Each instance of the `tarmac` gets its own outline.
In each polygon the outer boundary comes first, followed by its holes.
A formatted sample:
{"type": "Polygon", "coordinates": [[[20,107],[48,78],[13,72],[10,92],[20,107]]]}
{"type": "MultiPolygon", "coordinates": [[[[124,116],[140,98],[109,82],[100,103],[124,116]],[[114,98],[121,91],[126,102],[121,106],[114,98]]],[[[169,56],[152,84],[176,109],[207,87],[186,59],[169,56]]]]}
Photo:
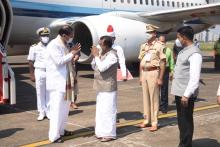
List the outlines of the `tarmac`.
{"type": "MultiPolygon", "coordinates": [[[[79,87],[80,89],[77,103],[80,109],[70,109],[69,116],[66,128],[74,132],[74,136],[65,137],[64,143],[50,143],[48,140],[48,136],[49,120],[37,121],[36,119],[38,115],[36,108],[36,98],[35,83],[31,82],[29,78],[29,71],[26,56],[18,56],[14,57],[9,57],[8,60],[16,75],[17,105],[0,105],[0,147],[7,147],[24,146],[29,147],[33,146],[64,147],[177,147],[179,142],[179,132],[176,119],[176,107],[172,102],[175,96],[169,95],[169,110],[167,114],[160,113],[159,118],[159,130],[153,133],[148,131],[148,129],[141,129],[136,126],[143,121],[143,109],[142,90],[140,85],[135,67],[129,66],[130,71],[134,75],[134,79],[126,82],[118,82],[118,98],[117,102],[119,123],[117,125],[117,139],[113,141],[104,143],[101,142],[94,137],[95,112],[96,100],[96,92],[92,89],[93,81],[93,72],[89,66],[83,65],[80,66],[79,75],[79,87]]],[[[216,101],[216,93],[220,79],[219,72],[214,72],[214,63],[208,52],[204,52],[204,59],[201,77],[206,85],[200,85],[199,96],[195,104],[194,121],[195,131],[194,129],[193,143],[193,147],[220,147],[220,108],[216,101]]]]}

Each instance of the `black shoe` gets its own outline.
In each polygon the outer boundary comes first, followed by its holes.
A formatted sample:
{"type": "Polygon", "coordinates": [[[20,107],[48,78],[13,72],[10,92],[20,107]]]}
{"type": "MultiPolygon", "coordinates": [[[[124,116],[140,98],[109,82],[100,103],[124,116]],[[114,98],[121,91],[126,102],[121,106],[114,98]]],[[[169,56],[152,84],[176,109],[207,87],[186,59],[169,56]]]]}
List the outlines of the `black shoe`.
{"type": "Polygon", "coordinates": [[[160,111],[164,114],[167,114],[168,110],[162,110],[160,111]]]}
{"type": "Polygon", "coordinates": [[[63,143],[65,141],[61,138],[63,137],[58,138],[58,139],[53,142],[55,143],[63,143]]]}

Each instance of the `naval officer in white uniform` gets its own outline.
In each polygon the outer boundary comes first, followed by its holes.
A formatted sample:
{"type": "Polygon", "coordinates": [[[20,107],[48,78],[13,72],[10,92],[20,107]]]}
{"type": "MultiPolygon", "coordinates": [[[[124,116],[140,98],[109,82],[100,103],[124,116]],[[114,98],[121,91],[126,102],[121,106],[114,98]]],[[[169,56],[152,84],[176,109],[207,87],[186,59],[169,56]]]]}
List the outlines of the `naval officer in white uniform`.
{"type": "Polygon", "coordinates": [[[45,65],[46,51],[46,47],[49,41],[49,37],[50,31],[48,28],[44,27],[43,28],[39,28],[36,33],[39,37],[39,42],[35,44],[30,47],[29,52],[28,58],[27,58],[29,62],[30,76],[31,80],[36,82],[37,103],[37,107],[39,114],[38,118],[36,119],[39,121],[43,120],[45,117],[46,115],[49,119],[49,100],[48,95],[46,91],[46,69],[45,65]]]}

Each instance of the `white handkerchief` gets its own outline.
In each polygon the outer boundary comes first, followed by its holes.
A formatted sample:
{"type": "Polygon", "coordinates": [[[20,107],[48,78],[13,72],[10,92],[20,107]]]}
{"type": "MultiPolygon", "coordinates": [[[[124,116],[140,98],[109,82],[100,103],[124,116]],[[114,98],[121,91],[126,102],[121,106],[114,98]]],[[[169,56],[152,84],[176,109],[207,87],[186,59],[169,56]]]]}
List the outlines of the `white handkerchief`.
{"type": "Polygon", "coordinates": [[[143,57],[144,61],[150,61],[151,59],[151,53],[147,52],[146,51],[144,58],[143,57]]]}

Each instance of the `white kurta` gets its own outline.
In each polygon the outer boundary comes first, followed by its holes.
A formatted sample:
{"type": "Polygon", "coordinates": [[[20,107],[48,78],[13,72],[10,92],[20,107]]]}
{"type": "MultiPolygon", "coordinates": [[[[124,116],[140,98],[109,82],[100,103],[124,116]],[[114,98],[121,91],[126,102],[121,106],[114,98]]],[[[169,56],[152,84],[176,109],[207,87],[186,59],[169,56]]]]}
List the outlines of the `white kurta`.
{"type": "MultiPolygon", "coordinates": [[[[122,76],[125,77],[127,77],[127,71],[126,67],[125,60],[124,52],[121,46],[114,44],[113,43],[112,47],[117,53],[118,58],[121,72],[122,72],[122,76]]],[[[100,49],[100,53],[101,53],[101,49],[100,45],[97,45],[97,48],[100,49]]]]}
{"type": "MultiPolygon", "coordinates": [[[[97,137],[103,137],[116,138],[116,119],[117,109],[116,105],[117,101],[117,91],[113,91],[111,92],[99,92],[97,93],[96,112],[96,117],[95,121],[96,121],[95,129],[95,133],[97,137]]],[[[92,64],[92,68],[95,69],[95,66],[97,66],[99,71],[102,72],[106,71],[108,69],[114,64],[118,62],[117,57],[113,54],[108,54],[104,60],[102,61],[97,57],[94,58],[91,64],[92,64]]]]}
{"type": "Polygon", "coordinates": [[[49,139],[52,143],[62,135],[64,134],[65,122],[67,121],[69,110],[69,106],[70,102],[69,101],[64,99],[66,90],[66,85],[67,71],[68,73],[67,67],[67,63],[70,62],[73,57],[73,53],[65,54],[66,47],[63,43],[59,35],[58,37],[53,40],[48,44],[47,49],[47,61],[46,68],[47,90],[49,91],[50,103],[50,113],[51,117],[50,120],[49,135],[49,139]]]}
{"type": "Polygon", "coordinates": [[[46,90],[46,76],[45,61],[46,55],[45,57],[46,51],[46,46],[44,46],[40,41],[39,43],[31,46],[29,50],[29,54],[27,59],[30,61],[34,61],[35,72],[34,70],[35,76],[36,91],[37,97],[37,108],[39,112],[41,115],[45,115],[49,116],[49,98],[48,93],[46,90]]]}
{"type": "Polygon", "coordinates": [[[184,93],[185,98],[186,97],[190,97],[195,91],[199,86],[199,82],[201,70],[202,61],[202,57],[199,53],[195,53],[191,55],[188,60],[190,63],[190,69],[189,74],[190,72],[190,78],[188,84],[184,93]]]}

